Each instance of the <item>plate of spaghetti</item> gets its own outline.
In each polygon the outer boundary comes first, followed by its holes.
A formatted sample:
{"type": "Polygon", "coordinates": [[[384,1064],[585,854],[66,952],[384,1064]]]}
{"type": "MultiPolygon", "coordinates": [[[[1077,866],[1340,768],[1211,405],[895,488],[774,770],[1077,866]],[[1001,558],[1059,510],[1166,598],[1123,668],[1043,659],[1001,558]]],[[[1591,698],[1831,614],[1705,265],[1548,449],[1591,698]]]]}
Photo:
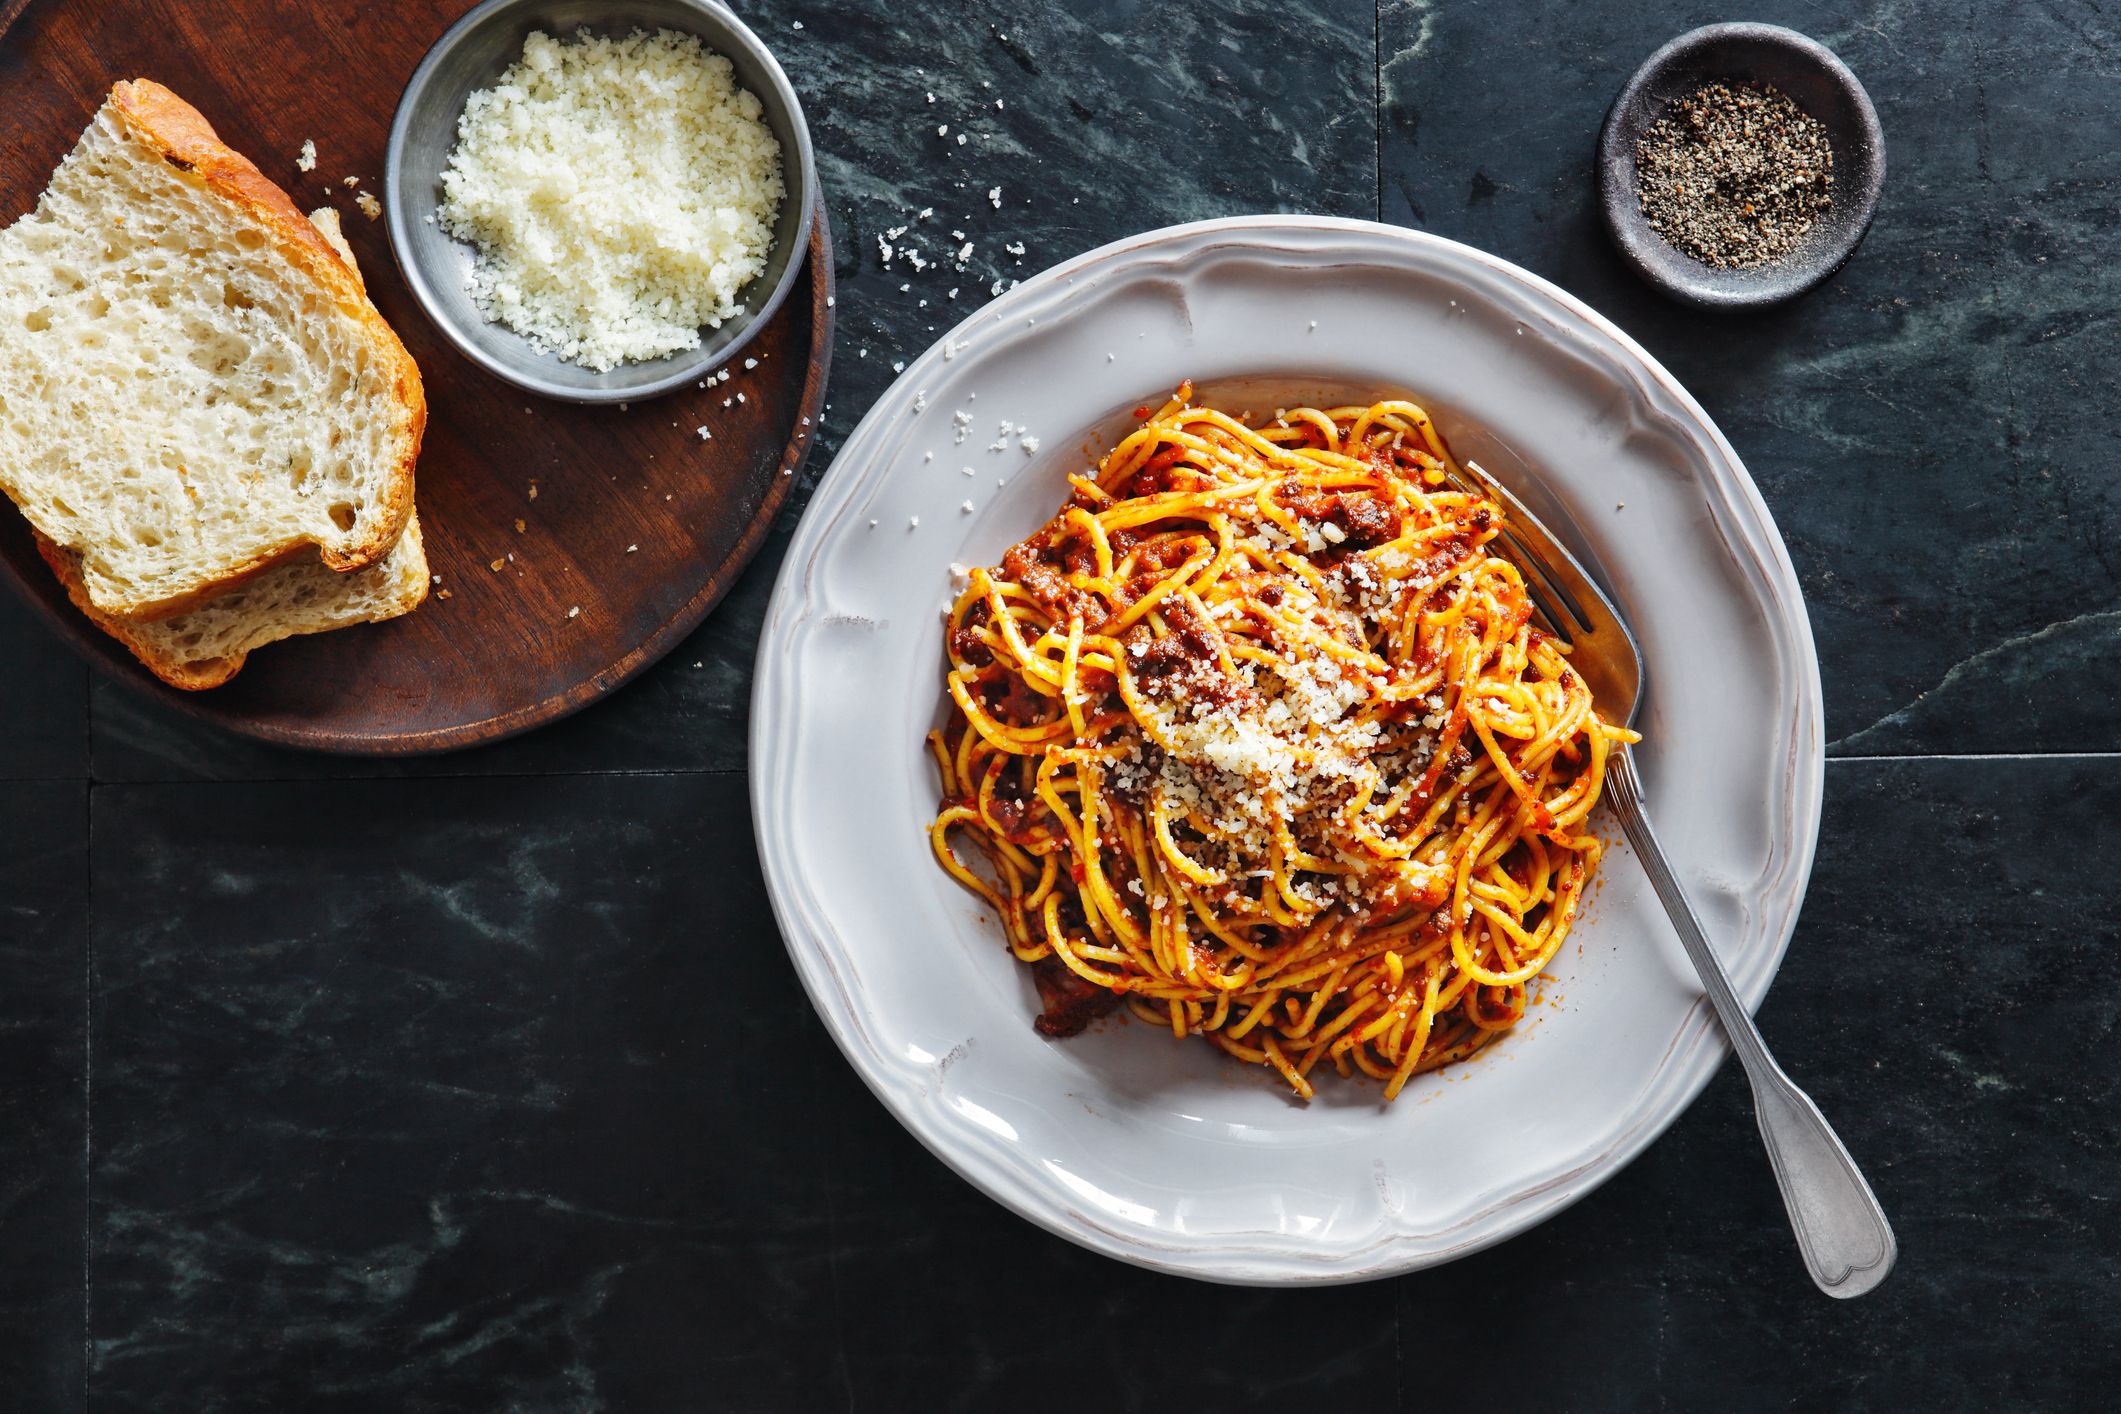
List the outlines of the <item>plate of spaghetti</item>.
{"type": "Polygon", "coordinates": [[[1471,1056],[1523,1019],[1531,986],[1563,944],[1603,849],[1588,827],[1609,749],[1634,734],[1605,722],[1559,646],[1537,627],[1521,572],[1492,549],[1502,512],[1464,484],[1426,412],[1405,399],[1336,408],[1279,408],[1257,427],[1193,402],[1185,386],[1071,487],[1065,508],[991,567],[972,569],[946,620],[950,724],[930,734],[944,800],[929,829],[938,863],[997,913],[1012,954],[1034,970],[1042,1034],[1068,1037],[1119,1005],[1179,1038],[1196,1033],[1239,1061],[1269,1067],[1307,1101],[1318,1064],[1379,1081],[1389,1103],[1413,1076],[1471,1056]]]}
{"type": "Polygon", "coordinates": [[[1723,1045],[1669,925],[1597,803],[1611,753],[1631,750],[1737,987],[1757,1005],[1792,933],[1816,838],[1823,757],[1816,659],[1788,555],[1738,458],[1683,388],[1617,329],[1529,273],[1457,244],[1372,223],[1280,216],[1177,226],[1102,248],[1024,282],[914,361],[851,437],[798,530],[763,633],[753,703],[754,818],[783,938],[818,1011],[855,1068],[911,1131],[961,1174],[1035,1223],[1114,1257],[1209,1280],[1279,1284],[1370,1279],[1447,1261],[1524,1230],[1606,1180],[1677,1117],[1712,1072],[1723,1045]],[[1604,579],[1636,623],[1652,689],[1631,723],[1614,719],[1536,618],[1497,508],[1459,473],[1463,458],[1501,478],[1604,579]]]}

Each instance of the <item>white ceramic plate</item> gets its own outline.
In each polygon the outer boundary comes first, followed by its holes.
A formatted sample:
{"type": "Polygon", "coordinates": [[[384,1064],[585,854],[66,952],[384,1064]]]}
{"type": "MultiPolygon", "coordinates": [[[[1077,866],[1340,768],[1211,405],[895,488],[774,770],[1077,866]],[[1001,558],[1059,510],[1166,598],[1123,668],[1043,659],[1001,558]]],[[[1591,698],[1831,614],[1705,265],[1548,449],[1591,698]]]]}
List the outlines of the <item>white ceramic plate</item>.
{"type": "Polygon", "coordinates": [[[1221,1281],[1273,1284],[1373,1279],[1450,1260],[1522,1231],[1594,1189],[1656,1137],[1698,1093],[1725,1051],[1690,969],[1632,855],[1617,847],[1525,1025],[1472,1062],[1418,1080],[1390,1107],[1372,1084],[1327,1080],[1311,1104],[1206,1045],[1116,1021],[1066,1042],[1038,1037],[1030,974],[1004,952],[997,922],[934,865],[925,834],[938,789],[921,737],[940,720],[941,624],[954,564],[990,563],[1059,507],[1065,478],[1188,375],[1218,404],[1257,411],[1312,396],[1406,392],[1425,404],[1455,448],[1511,483],[1605,579],[1638,628],[1650,681],[1640,756],[1654,818],[1742,997],[1758,1004],[1794,929],[1816,842],[1823,758],[1817,666],[1799,588],[1765,506],[1729,445],[1676,381],[1615,327],[1558,288],[1480,251],[1398,228],[1315,217],[1261,217],[1178,226],[1113,244],[1048,271],[995,301],[912,364],[848,440],[799,527],[764,629],[753,704],[752,775],[758,844],[786,945],[820,1014],[859,1073],[912,1132],[967,1179],[1030,1220],[1100,1252],[1166,1271],[1221,1281]]]}

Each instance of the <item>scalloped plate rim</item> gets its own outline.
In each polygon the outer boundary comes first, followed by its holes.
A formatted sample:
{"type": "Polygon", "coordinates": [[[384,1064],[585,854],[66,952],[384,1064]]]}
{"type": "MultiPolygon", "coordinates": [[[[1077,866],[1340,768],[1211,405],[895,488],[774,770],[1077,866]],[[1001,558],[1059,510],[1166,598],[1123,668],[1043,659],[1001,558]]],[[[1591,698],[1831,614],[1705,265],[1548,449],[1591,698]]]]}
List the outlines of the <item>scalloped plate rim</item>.
{"type": "Polygon", "coordinates": [[[1744,570],[1767,629],[1785,654],[1782,689],[1796,700],[1780,787],[1784,807],[1776,860],[1752,894],[1778,894],[1765,948],[1738,959],[1738,991],[1757,1007],[1786,952],[1808,881],[1819,827],[1824,761],[1819,667],[1794,570],[1763,499],[1726,439],[1682,386],[1631,338],[1572,295],[1498,257],[1425,233],[1340,217],[1256,216],[1202,221],[1150,231],[1094,249],[1028,279],[962,322],[906,368],[850,435],[799,526],[770,603],[755,673],[751,735],[753,816],[769,895],[787,948],[814,1006],[855,1070],[907,1129],[954,1171],[1031,1222],[1092,1250],[1159,1271],[1238,1285],[1324,1284],[1376,1279],[1453,1260],[1523,1232],[1594,1190],[1652,1143],[1697,1097],[1727,1050],[1702,1000],[1695,999],[1652,1074],[1604,1147],[1556,1164],[1535,1181],[1486,1201],[1445,1229],[1420,1233],[1383,1221],[1359,1240],[1324,1246],[1263,1233],[1258,1241],[1188,1237],[1151,1240],[1085,1211],[1051,1181],[1039,1182],[996,1136],[948,1109],[914,1063],[886,1055],[876,1046],[845,979],[850,959],[821,916],[783,828],[795,773],[778,769],[800,749],[777,712],[803,630],[814,630],[818,554],[861,489],[891,475],[892,462],[877,456],[893,422],[910,415],[911,392],[939,360],[981,354],[1033,311],[1047,308],[1082,280],[1125,279],[1147,264],[1182,265],[1230,247],[1272,253],[1277,237],[1311,256],[1338,239],[1352,247],[1346,265],[1377,262],[1366,243],[1500,282],[1552,320],[1548,333],[1564,340],[1590,333],[1610,347],[1575,355],[1630,386],[1631,398],[1707,455],[1691,472],[1709,491],[1714,525],[1734,564],[1744,570]]]}

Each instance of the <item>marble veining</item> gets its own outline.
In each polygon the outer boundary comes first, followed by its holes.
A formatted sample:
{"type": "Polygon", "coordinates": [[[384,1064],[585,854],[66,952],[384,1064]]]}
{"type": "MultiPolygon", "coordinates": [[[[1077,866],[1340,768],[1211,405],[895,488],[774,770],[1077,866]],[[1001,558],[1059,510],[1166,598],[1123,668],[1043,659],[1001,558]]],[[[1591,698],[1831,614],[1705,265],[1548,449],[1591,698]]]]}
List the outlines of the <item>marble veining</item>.
{"type": "Polygon", "coordinates": [[[1777,0],[1748,12],[1824,38],[1867,83],[1888,135],[1887,191],[1871,237],[1837,279],[1795,306],[1734,320],[1679,309],[1639,285],[1603,244],[1588,175],[1595,128],[1625,75],[1664,38],[1721,15],[1665,0],[1616,0],[1527,11],[1460,0],[914,5],[769,0],[740,7],[772,39],[810,108],[836,228],[840,337],[821,445],[765,551],[714,616],[657,669],[574,720],[480,753],[402,764],[297,757],[217,736],[89,676],[21,605],[0,608],[0,1241],[0,1406],[12,1410],[826,1410],[1119,1408],[2098,1409],[2121,1371],[2121,1107],[2110,1052],[2120,1006],[2106,861],[2121,845],[2121,721],[2100,685],[2121,644],[2121,505],[2109,426],[2121,344],[2112,310],[2121,24],[2108,4],[1874,0],[1833,11],[1777,0]],[[743,754],[752,655],[771,580],[808,492],[893,369],[1013,277],[1149,225],[1265,208],[1381,217],[1486,247],[1566,286],[1635,335],[1698,395],[1747,461],[1791,547],[1820,644],[1831,746],[1823,836],[1803,922],[1760,1021],[1782,1058],[1840,1126],[1899,1227],[1902,1265],[1876,1295],[1845,1305],[1816,1296],[1791,1250],[1739,1076],[1727,1068],[1675,1128],[1614,1182],[1545,1226],[1468,1261],[1385,1285],[1294,1293],[1209,1288],[1104,1261],[1020,1222],[955,1178],[894,1123],[824,1038],[775,936],[753,855],[743,754]],[[890,230],[929,226],[916,272],[890,230]]]}
{"type": "MultiPolygon", "coordinates": [[[[1530,77],[1513,98],[1471,99],[1454,80],[1483,68],[1508,20],[1484,6],[1386,4],[1379,14],[1383,85],[1382,215],[1491,249],[1565,285],[1638,337],[1703,401],[1750,466],[1792,551],[1814,620],[1835,749],[1871,753],[2116,749],[2121,718],[2051,688],[2075,661],[2116,652],[2121,495],[2111,471],[2111,434],[2091,406],[2121,371],[2121,340],[2105,290],[2121,208],[2107,123],[2117,91],[2115,19],[2090,6],[2018,7],[1956,0],[1934,6],[1865,5],[1823,34],[1865,83],[1879,111],[1889,151],[1885,195],[1868,240],[1833,282],[1793,305],[1738,319],[1682,309],[1639,284],[1606,246],[1589,177],[1592,141],[1613,93],[1658,42],[1711,17],[1674,3],[1566,6],[1514,38],[1510,63],[1530,77]]],[[[1745,16],[1817,31],[1827,17],[1809,5],[1770,2],[1745,16]]]]}

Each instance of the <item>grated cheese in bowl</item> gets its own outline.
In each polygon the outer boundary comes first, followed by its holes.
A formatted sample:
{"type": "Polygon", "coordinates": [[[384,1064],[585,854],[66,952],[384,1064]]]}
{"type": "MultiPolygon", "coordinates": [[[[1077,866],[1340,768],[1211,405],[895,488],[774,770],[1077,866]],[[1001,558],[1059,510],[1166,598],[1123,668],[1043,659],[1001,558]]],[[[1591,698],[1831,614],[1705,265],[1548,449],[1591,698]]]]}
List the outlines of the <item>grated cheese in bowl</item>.
{"type": "Polygon", "coordinates": [[[738,297],[772,254],[775,218],[785,194],[780,149],[755,95],[736,85],[732,64],[693,36],[665,29],[607,38],[582,29],[566,40],[534,31],[515,65],[467,100],[443,177],[439,224],[476,248],[470,292],[481,313],[558,356],[597,371],[701,346],[700,327],[715,327],[743,311],[738,297]]]}

